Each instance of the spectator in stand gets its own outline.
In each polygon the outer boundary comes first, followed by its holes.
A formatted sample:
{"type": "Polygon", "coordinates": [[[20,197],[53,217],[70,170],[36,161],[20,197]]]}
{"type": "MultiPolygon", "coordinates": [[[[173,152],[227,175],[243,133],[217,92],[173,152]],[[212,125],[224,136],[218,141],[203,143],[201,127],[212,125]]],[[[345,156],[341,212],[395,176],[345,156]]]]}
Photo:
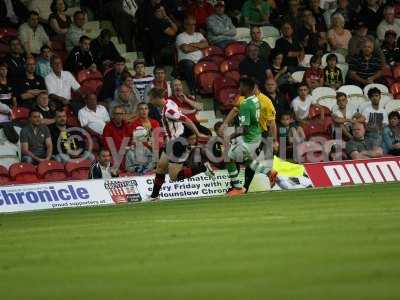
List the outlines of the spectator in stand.
{"type": "MultiPolygon", "coordinates": [[[[6,109],[7,117],[9,114],[9,110],[17,105],[17,103],[15,93],[15,89],[10,83],[7,76],[8,71],[8,67],[6,63],[0,63],[0,103],[6,105],[9,109],[6,109]]],[[[3,119],[4,116],[1,116],[0,119],[3,119]]],[[[0,121],[4,122],[4,119],[0,121]]],[[[3,114],[4,112],[0,113],[3,114]]],[[[8,116],[7,119],[8,121],[8,116]]]]}
{"type": "Polygon", "coordinates": [[[263,41],[263,34],[260,26],[255,25],[251,27],[250,31],[251,39],[250,44],[253,44],[259,47],[259,53],[260,57],[268,61],[272,50],[270,46],[267,42],[263,41]]]}
{"type": "Polygon", "coordinates": [[[69,28],[66,34],[65,41],[65,46],[67,51],[70,52],[72,51],[74,47],[78,47],[79,45],[80,38],[85,35],[84,24],[85,26],[86,18],[85,13],[82,11],[77,11],[76,13],[75,11],[73,18],[73,22],[69,28]]]}
{"type": "Polygon", "coordinates": [[[37,12],[31,11],[29,15],[29,19],[19,27],[18,31],[18,35],[22,45],[27,55],[32,54],[36,56],[40,54],[40,50],[42,46],[46,45],[50,46],[50,41],[48,36],[45,31],[42,25],[39,24],[39,16],[37,12]]]}
{"type": "Polygon", "coordinates": [[[53,158],[58,161],[62,163],[66,163],[72,159],[83,159],[94,160],[93,154],[88,151],[84,149],[85,145],[82,141],[72,137],[75,134],[79,135],[80,132],[71,131],[67,125],[67,116],[65,110],[57,110],[55,113],[55,122],[49,126],[53,147],[53,158]]]}
{"type": "Polygon", "coordinates": [[[175,52],[175,38],[178,31],[178,28],[172,18],[168,16],[163,6],[159,5],[160,6],[156,6],[153,19],[150,30],[150,36],[153,40],[153,55],[156,64],[160,64],[173,65],[174,61],[173,57],[175,52]]]}
{"type": "Polygon", "coordinates": [[[97,104],[97,96],[94,94],[90,94],[85,97],[86,106],[79,110],[78,117],[80,123],[82,127],[87,131],[94,137],[99,138],[97,139],[102,140],[102,136],[104,127],[105,127],[106,123],[110,121],[109,115],[105,107],[97,104]]]}
{"type": "Polygon", "coordinates": [[[257,81],[257,84],[261,85],[264,83],[268,73],[269,68],[267,60],[260,57],[259,52],[259,47],[253,44],[249,44],[247,47],[247,54],[245,58],[240,63],[239,68],[239,72],[241,76],[245,76],[253,78],[257,81]]]}
{"type": "Polygon", "coordinates": [[[125,58],[119,56],[115,61],[113,68],[105,73],[103,81],[103,85],[101,94],[101,98],[103,101],[110,102],[114,99],[115,92],[123,83],[123,76],[124,72],[128,72],[125,63],[125,58]]]}
{"type": "Polygon", "coordinates": [[[388,115],[386,111],[382,108],[380,108],[381,92],[378,88],[372,88],[368,90],[368,98],[370,99],[370,103],[361,111],[361,113],[365,120],[366,124],[366,136],[369,141],[375,146],[382,146],[382,138],[383,130],[384,126],[388,125],[388,115]]]}
{"type": "Polygon", "coordinates": [[[337,67],[338,58],[337,57],[334,53],[330,53],[327,57],[326,59],[327,65],[324,69],[324,85],[332,88],[336,90],[337,89],[341,86],[342,86],[344,82],[342,73],[341,69],[337,67]]]}
{"type": "Polygon", "coordinates": [[[373,146],[373,143],[366,138],[365,137],[365,127],[364,123],[356,122],[353,126],[353,138],[346,143],[346,152],[348,156],[352,159],[366,159],[380,157],[383,155],[383,150],[381,147],[373,146]]]}
{"type": "Polygon", "coordinates": [[[392,67],[393,67],[397,64],[400,63],[400,50],[397,44],[396,43],[396,32],[392,30],[388,30],[385,34],[385,38],[383,42],[381,47],[382,51],[385,56],[385,60],[388,65],[392,67]]]}
{"type": "Polygon", "coordinates": [[[383,62],[378,54],[374,50],[374,44],[370,39],[366,38],[362,45],[359,55],[350,56],[348,60],[349,66],[349,83],[357,85],[363,87],[368,84],[373,83],[384,83],[384,79],[382,74],[383,62]]]}
{"type": "Polygon", "coordinates": [[[379,24],[383,18],[383,10],[382,1],[380,0],[366,0],[359,13],[358,14],[367,26],[370,33],[373,34],[375,33],[377,28],[379,24]]]}
{"type": "Polygon", "coordinates": [[[152,83],[148,85],[147,85],[146,89],[144,93],[144,102],[149,103],[149,98],[148,94],[151,89],[155,87],[156,88],[164,90],[164,96],[167,100],[172,94],[171,84],[170,82],[166,80],[166,75],[165,68],[162,66],[156,66],[153,71],[154,79],[152,83]]]}
{"type": "Polygon", "coordinates": [[[20,128],[14,127],[10,124],[1,124],[0,133],[0,165],[5,167],[8,169],[12,164],[20,162],[21,152],[21,148],[19,140],[19,136],[20,128]]]}
{"type": "Polygon", "coordinates": [[[144,93],[146,89],[146,87],[152,83],[154,79],[153,75],[146,75],[145,61],[142,59],[138,59],[134,61],[134,68],[135,74],[133,78],[133,83],[139,93],[140,99],[142,102],[144,99],[144,93]]]}
{"type": "Polygon", "coordinates": [[[185,31],[181,33],[177,36],[176,43],[177,50],[178,54],[178,59],[179,67],[186,82],[188,86],[190,93],[194,93],[195,87],[194,66],[203,56],[202,50],[210,46],[204,36],[200,32],[195,32],[196,24],[196,20],[192,17],[187,17],[184,22],[185,31]]]}
{"type": "Polygon", "coordinates": [[[398,37],[400,34],[400,20],[395,18],[395,12],[393,7],[391,6],[386,6],[384,9],[383,16],[384,14],[384,19],[380,22],[377,28],[377,37],[380,41],[384,41],[385,33],[389,30],[391,30],[395,32],[398,37]]]}
{"type": "Polygon", "coordinates": [[[266,92],[265,94],[271,101],[276,111],[276,119],[280,119],[281,115],[285,112],[290,111],[290,106],[284,95],[278,91],[278,87],[276,81],[272,78],[267,78],[267,79],[265,83],[265,88],[266,92]]]}
{"type": "Polygon", "coordinates": [[[49,74],[50,74],[52,70],[50,61],[53,54],[51,48],[46,45],[41,47],[40,52],[41,53],[37,60],[35,74],[44,78],[49,74]]]}
{"type": "Polygon", "coordinates": [[[118,169],[114,167],[111,167],[111,161],[112,159],[110,151],[107,149],[101,149],[99,153],[97,161],[94,161],[90,168],[89,173],[89,179],[110,179],[114,177],[119,177],[118,173],[119,173],[118,169]]]}
{"type": "Polygon", "coordinates": [[[344,28],[345,24],[345,18],[340,14],[335,14],[331,16],[332,20],[332,26],[330,30],[329,28],[328,35],[328,41],[332,52],[333,51],[338,52],[346,56],[348,50],[349,42],[352,36],[350,31],[344,28]]]}
{"type": "Polygon", "coordinates": [[[118,98],[118,94],[119,90],[122,86],[126,86],[127,87],[133,92],[133,96],[136,97],[132,100],[135,102],[139,102],[140,96],[139,92],[134,84],[133,78],[131,74],[127,71],[122,73],[122,84],[119,89],[116,90],[114,94],[114,98],[112,99],[116,100],[118,98]]]}
{"type": "Polygon", "coordinates": [[[318,24],[316,18],[311,10],[305,9],[302,14],[302,24],[298,27],[296,36],[299,40],[306,53],[315,54],[322,54],[326,49],[326,31],[323,26],[318,27],[318,24]]]}
{"type": "Polygon", "coordinates": [[[284,54],[278,50],[272,49],[270,57],[270,69],[268,70],[267,77],[269,78],[273,78],[276,82],[283,93],[285,93],[291,90],[292,85],[291,85],[294,81],[289,72],[287,66],[284,65],[284,54]]]}
{"type": "Polygon", "coordinates": [[[303,78],[303,82],[305,82],[311,91],[316,88],[324,85],[324,71],[320,68],[321,66],[321,58],[319,55],[315,55],[311,57],[310,62],[310,68],[307,69],[304,74],[303,78]]]}
{"type": "Polygon", "coordinates": [[[280,146],[285,145],[286,149],[286,158],[293,158],[293,153],[294,145],[302,143],[306,138],[303,128],[294,122],[291,111],[287,111],[282,113],[279,119],[279,124],[277,130],[278,130],[279,142],[280,146]]]}
{"type": "Polygon", "coordinates": [[[47,126],[54,123],[55,121],[55,113],[53,109],[49,107],[49,98],[47,92],[48,91],[42,91],[37,97],[36,101],[36,105],[34,109],[40,112],[42,120],[42,124],[47,126]]]}
{"type": "Polygon", "coordinates": [[[357,112],[357,108],[354,107],[348,103],[347,95],[341,92],[337,92],[336,97],[336,101],[337,101],[336,105],[332,109],[332,114],[336,132],[340,128],[342,135],[343,139],[348,140],[352,138],[352,122],[354,121],[353,117],[359,117],[357,112]]]}
{"type": "Polygon", "coordinates": [[[383,135],[383,142],[382,146],[384,150],[384,154],[385,153],[392,155],[400,156],[400,125],[399,127],[400,121],[400,113],[397,111],[393,111],[391,112],[390,112],[388,117],[389,121],[389,124],[384,128],[383,135]]]}
{"type": "Polygon", "coordinates": [[[20,40],[17,38],[12,38],[9,42],[10,52],[4,59],[8,66],[8,78],[12,81],[14,81],[19,78],[25,75],[25,56],[20,40]]]}
{"type": "Polygon", "coordinates": [[[320,0],[309,0],[308,3],[308,7],[312,12],[316,20],[316,27],[318,32],[322,32],[326,33],[327,31],[327,27],[325,21],[324,16],[323,16],[325,12],[320,6],[320,0]]]}
{"type": "Polygon", "coordinates": [[[29,117],[29,124],[24,127],[21,131],[20,137],[22,156],[22,161],[30,163],[37,164],[43,161],[51,160],[52,151],[53,147],[50,132],[47,126],[43,125],[41,115],[39,111],[35,110],[31,110],[29,117]]]}
{"type": "Polygon", "coordinates": [[[269,24],[270,20],[269,19],[271,11],[271,7],[270,6],[266,1],[256,0],[247,0],[243,5],[241,11],[242,16],[244,19],[244,23],[247,25],[265,25],[269,24]]]}
{"type": "Polygon", "coordinates": [[[90,46],[90,50],[94,58],[95,62],[97,66],[100,70],[104,70],[114,62],[117,62],[121,56],[114,44],[111,40],[111,32],[107,29],[103,29],[100,34],[96,39],[92,40],[90,46]]]}
{"type": "MultiPolygon", "coordinates": [[[[136,118],[133,119],[132,124],[132,128],[133,130],[137,128],[138,127],[143,127],[149,131],[150,132],[151,132],[157,128],[160,128],[160,125],[158,121],[149,117],[149,108],[147,103],[142,102],[138,104],[138,105],[136,118]]],[[[162,138],[162,135],[159,136],[162,138]]]]}
{"type": "Polygon", "coordinates": [[[94,59],[90,50],[90,38],[86,36],[82,36],[79,40],[79,46],[74,48],[70,53],[66,61],[65,69],[69,71],[73,74],[77,74],[80,70],[89,69],[96,70],[96,65],[94,59]]]}
{"type": "Polygon", "coordinates": [[[287,5],[288,6],[280,10],[282,14],[278,14],[277,19],[275,22],[278,28],[279,28],[284,24],[281,22],[287,22],[290,20],[291,23],[295,32],[297,33],[299,29],[303,22],[301,19],[302,18],[302,14],[299,0],[289,0],[287,5]]]}
{"type": "Polygon", "coordinates": [[[61,58],[57,56],[53,56],[51,59],[52,72],[45,77],[45,81],[46,85],[49,95],[50,100],[55,102],[57,107],[61,107],[70,103],[72,98],[71,95],[71,89],[75,91],[80,91],[80,86],[79,84],[71,73],[67,71],[63,71],[63,66],[61,58]]]}
{"type": "Polygon", "coordinates": [[[5,0],[0,2],[0,27],[10,27],[17,28],[23,21],[27,19],[29,12],[24,4],[19,0],[5,0]]]}
{"type": "Polygon", "coordinates": [[[236,34],[236,28],[233,24],[229,16],[225,15],[225,5],[224,1],[218,1],[215,5],[215,13],[207,18],[207,25],[208,39],[210,43],[219,47],[224,48],[226,47],[226,45],[233,41],[236,34]]]}
{"type": "Polygon", "coordinates": [[[187,17],[192,16],[196,19],[195,20],[197,27],[196,29],[201,31],[202,30],[206,31],[206,26],[207,18],[213,14],[214,13],[214,9],[212,5],[205,0],[195,0],[190,4],[189,4],[187,8],[185,13],[187,17]]]}
{"type": "Polygon", "coordinates": [[[284,22],[281,27],[282,37],[276,41],[275,49],[280,52],[282,52],[285,56],[284,64],[288,66],[289,72],[293,72],[297,70],[298,65],[299,61],[303,61],[304,57],[304,52],[301,45],[297,39],[294,35],[293,25],[289,22],[284,22]]]}
{"type": "Polygon", "coordinates": [[[348,0],[338,0],[337,3],[337,7],[333,9],[329,10],[327,10],[324,14],[324,16],[327,27],[331,27],[331,17],[336,14],[340,14],[344,17],[345,21],[345,28],[351,30],[353,27],[356,15],[356,12],[350,7],[349,2],[348,0]]]}
{"type": "MultiPolygon", "coordinates": [[[[291,105],[293,110],[295,114],[296,121],[300,123],[300,124],[307,123],[309,119],[309,112],[311,105],[319,106],[316,102],[314,98],[309,94],[309,89],[306,83],[301,83],[298,88],[298,97],[297,97],[292,101],[291,105]]],[[[324,117],[323,112],[323,109],[321,109],[321,121],[324,117]]]]}
{"type": "Polygon", "coordinates": [[[51,4],[50,8],[52,12],[49,17],[49,24],[53,34],[58,40],[64,41],[65,37],[72,22],[70,17],[65,13],[68,8],[64,0],[53,0],[51,4]]]}
{"type": "Polygon", "coordinates": [[[36,64],[35,60],[32,56],[26,59],[25,71],[26,69],[25,75],[17,80],[15,86],[17,97],[18,105],[23,106],[28,108],[32,108],[35,104],[36,98],[40,93],[45,92],[47,93],[46,86],[43,77],[35,74],[36,64]]]}
{"type": "Polygon", "coordinates": [[[112,111],[114,107],[120,107],[124,108],[126,120],[130,121],[135,117],[137,106],[139,102],[139,101],[132,89],[125,85],[122,85],[118,90],[117,94],[117,98],[112,102],[110,104],[110,108],[108,108],[112,111]]]}
{"type": "Polygon", "coordinates": [[[39,19],[40,23],[45,24],[49,23],[48,22],[48,18],[51,13],[50,7],[51,5],[52,0],[30,0],[32,1],[28,1],[28,8],[30,11],[34,11],[38,13],[39,15],[39,19]]]}

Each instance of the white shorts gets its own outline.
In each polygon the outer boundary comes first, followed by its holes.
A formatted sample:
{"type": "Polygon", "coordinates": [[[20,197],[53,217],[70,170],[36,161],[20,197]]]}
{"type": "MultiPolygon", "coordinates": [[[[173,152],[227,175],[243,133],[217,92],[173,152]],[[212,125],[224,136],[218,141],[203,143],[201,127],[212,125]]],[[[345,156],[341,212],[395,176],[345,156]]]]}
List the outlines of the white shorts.
{"type": "Polygon", "coordinates": [[[258,156],[256,152],[260,145],[260,141],[259,141],[252,143],[246,143],[242,140],[240,140],[236,143],[231,145],[231,146],[228,152],[228,156],[230,160],[237,162],[245,162],[249,160],[256,160],[258,156]]]}

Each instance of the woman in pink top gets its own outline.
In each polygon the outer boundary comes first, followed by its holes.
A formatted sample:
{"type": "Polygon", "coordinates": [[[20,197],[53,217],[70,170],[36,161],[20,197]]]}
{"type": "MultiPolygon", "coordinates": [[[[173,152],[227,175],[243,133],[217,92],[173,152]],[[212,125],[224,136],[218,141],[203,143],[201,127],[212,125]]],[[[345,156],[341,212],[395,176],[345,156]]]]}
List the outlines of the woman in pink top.
{"type": "Polygon", "coordinates": [[[340,52],[344,55],[348,54],[347,53],[348,45],[352,35],[350,31],[344,28],[345,22],[344,17],[338,13],[333,15],[331,21],[332,25],[330,30],[328,32],[328,41],[332,51],[340,52]]]}

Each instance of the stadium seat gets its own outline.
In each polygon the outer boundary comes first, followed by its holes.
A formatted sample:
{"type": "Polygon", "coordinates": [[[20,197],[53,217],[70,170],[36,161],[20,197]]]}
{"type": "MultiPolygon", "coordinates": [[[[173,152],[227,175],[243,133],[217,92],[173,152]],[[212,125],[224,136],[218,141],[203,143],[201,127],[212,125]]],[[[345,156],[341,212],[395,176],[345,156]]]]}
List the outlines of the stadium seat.
{"type": "Polygon", "coordinates": [[[4,58],[10,51],[10,49],[8,45],[5,40],[0,39],[0,58],[4,58]]]}
{"type": "Polygon", "coordinates": [[[366,97],[364,95],[363,91],[360,87],[353,85],[343,85],[337,90],[346,94],[348,98],[349,104],[356,108],[360,107],[364,102],[368,101],[366,97]]]}
{"type": "Polygon", "coordinates": [[[398,82],[394,83],[390,86],[390,91],[393,96],[394,99],[400,99],[400,83],[398,82]]]}
{"type": "Polygon", "coordinates": [[[52,47],[54,54],[55,54],[61,58],[63,62],[65,62],[68,55],[68,53],[65,47],[65,43],[62,41],[55,40],[51,42],[52,47]]]}
{"type": "Polygon", "coordinates": [[[210,47],[203,49],[203,54],[206,58],[206,56],[215,55],[219,55],[224,56],[224,50],[216,46],[210,46],[210,47]]]}
{"type": "Polygon", "coordinates": [[[400,66],[396,66],[392,71],[393,73],[393,77],[395,80],[399,80],[400,78],[400,66]]]}
{"type": "Polygon", "coordinates": [[[91,166],[91,162],[88,160],[85,160],[81,161],[71,161],[65,164],[65,170],[70,178],[74,180],[84,180],[88,179],[90,166],[91,166]]]}
{"type": "Polygon", "coordinates": [[[9,169],[10,178],[17,183],[35,183],[39,181],[39,180],[37,176],[36,167],[33,165],[29,163],[16,163],[12,165],[11,165],[9,169]]]}
{"type": "Polygon", "coordinates": [[[0,185],[4,185],[10,182],[10,180],[7,168],[3,166],[0,165],[0,185]]]}
{"type": "Polygon", "coordinates": [[[302,82],[304,75],[305,71],[297,71],[291,74],[291,75],[295,82],[299,83],[302,82]]]}
{"type": "Polygon", "coordinates": [[[202,58],[199,62],[201,62],[208,61],[213,62],[219,66],[225,59],[226,58],[222,55],[208,55],[210,56],[206,56],[202,58]]]}
{"type": "Polygon", "coordinates": [[[218,79],[218,78],[222,78],[224,76],[218,71],[206,71],[198,75],[197,80],[197,86],[198,92],[202,95],[208,95],[213,93],[214,89],[214,81],[218,79]]]}
{"type": "Polygon", "coordinates": [[[269,44],[271,48],[275,48],[276,40],[277,42],[278,37],[267,37],[262,40],[269,44]]]}
{"type": "Polygon", "coordinates": [[[246,53],[247,43],[243,42],[233,42],[229,44],[228,44],[225,49],[225,55],[226,57],[230,57],[237,54],[244,54],[246,53]]]}
{"type": "Polygon", "coordinates": [[[81,71],[77,74],[77,79],[78,81],[81,85],[81,90],[85,93],[93,93],[98,94],[100,91],[103,84],[103,76],[100,71],[94,71],[86,69],[81,71]]]}
{"type": "Polygon", "coordinates": [[[219,67],[216,63],[209,61],[204,61],[197,63],[194,67],[194,73],[196,78],[198,78],[199,75],[204,72],[212,71],[217,72],[219,71],[219,67]]]}
{"type": "Polygon", "coordinates": [[[239,64],[245,59],[246,55],[242,54],[236,54],[232,56],[228,59],[235,62],[239,64]]]}
{"type": "MultiPolygon", "coordinates": [[[[340,64],[346,64],[346,60],[343,54],[339,53],[332,52],[332,54],[334,54],[336,55],[338,60],[337,63],[340,64]]],[[[326,60],[328,55],[331,54],[331,53],[326,53],[322,56],[321,61],[321,67],[325,68],[327,66],[327,62],[326,60]]]]}
{"type": "Polygon", "coordinates": [[[236,30],[236,36],[233,38],[237,41],[247,41],[251,39],[250,28],[248,27],[237,27],[236,30]]]}
{"type": "Polygon", "coordinates": [[[300,66],[306,67],[310,67],[310,63],[311,57],[314,55],[310,54],[305,54],[304,59],[300,62],[299,63],[300,66]]]}
{"type": "Polygon", "coordinates": [[[261,29],[262,32],[264,37],[266,38],[268,37],[272,37],[279,38],[280,36],[280,31],[276,28],[273,26],[262,26],[261,29]]]}
{"type": "Polygon", "coordinates": [[[236,88],[232,88],[228,87],[227,88],[223,88],[218,92],[218,96],[217,99],[220,105],[219,107],[222,112],[226,112],[231,110],[236,102],[239,95],[240,95],[240,91],[236,88]]]}
{"type": "MultiPolygon", "coordinates": [[[[319,119],[321,115],[321,108],[315,105],[311,105],[309,111],[309,118],[312,119],[319,119]]],[[[324,116],[329,116],[331,114],[329,109],[326,107],[322,107],[323,112],[324,116]]]]}
{"type": "Polygon", "coordinates": [[[218,91],[219,91],[223,88],[229,88],[227,87],[233,88],[237,88],[238,86],[238,82],[234,79],[230,77],[228,77],[224,74],[226,76],[222,76],[218,78],[214,81],[214,94],[216,99],[217,97],[218,91]]]}
{"type": "Polygon", "coordinates": [[[220,65],[220,71],[223,73],[230,71],[239,71],[239,67],[240,63],[238,60],[228,60],[230,59],[223,61],[220,65]]]}
{"type": "Polygon", "coordinates": [[[235,81],[239,82],[240,78],[240,73],[236,70],[232,70],[230,71],[224,72],[224,76],[228,78],[234,79],[235,81]]]}
{"type": "Polygon", "coordinates": [[[395,80],[393,76],[393,72],[391,68],[389,66],[385,65],[382,70],[382,74],[389,86],[393,83],[395,82],[395,80]]]}
{"type": "Polygon", "coordinates": [[[31,111],[27,108],[23,107],[14,107],[12,110],[12,120],[16,122],[21,121],[27,121],[29,117],[29,112],[31,111]]]}
{"type": "Polygon", "coordinates": [[[387,87],[388,86],[382,85],[384,84],[380,84],[372,83],[374,84],[369,84],[364,87],[363,91],[365,96],[368,97],[368,91],[372,88],[377,88],[381,91],[382,95],[386,95],[387,96],[389,95],[389,91],[387,87]]]}
{"type": "Polygon", "coordinates": [[[1,27],[0,30],[0,39],[3,40],[7,41],[10,40],[10,39],[18,36],[18,33],[16,29],[9,27],[1,27]]]}
{"type": "Polygon", "coordinates": [[[37,167],[37,173],[40,178],[46,181],[62,181],[67,179],[63,164],[57,161],[45,161],[40,163],[37,167]]]}
{"type": "Polygon", "coordinates": [[[387,103],[386,104],[385,109],[387,113],[390,113],[392,111],[400,111],[400,100],[392,100],[387,103]]]}
{"type": "Polygon", "coordinates": [[[312,95],[318,104],[328,108],[330,111],[332,108],[336,103],[336,91],[331,88],[327,87],[319,87],[317,88],[316,88],[312,91],[312,95]]]}

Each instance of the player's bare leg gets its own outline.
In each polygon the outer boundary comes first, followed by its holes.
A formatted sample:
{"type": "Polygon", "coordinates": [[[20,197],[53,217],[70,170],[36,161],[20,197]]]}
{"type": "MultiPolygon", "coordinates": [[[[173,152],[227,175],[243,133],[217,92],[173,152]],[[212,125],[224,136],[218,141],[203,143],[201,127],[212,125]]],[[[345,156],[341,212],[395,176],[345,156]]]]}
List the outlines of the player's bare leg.
{"type": "Polygon", "coordinates": [[[156,174],[153,187],[152,193],[150,197],[151,201],[158,200],[161,188],[165,181],[165,176],[168,171],[168,166],[169,160],[168,162],[168,157],[165,152],[163,152],[157,164],[156,169],[156,174]]]}

